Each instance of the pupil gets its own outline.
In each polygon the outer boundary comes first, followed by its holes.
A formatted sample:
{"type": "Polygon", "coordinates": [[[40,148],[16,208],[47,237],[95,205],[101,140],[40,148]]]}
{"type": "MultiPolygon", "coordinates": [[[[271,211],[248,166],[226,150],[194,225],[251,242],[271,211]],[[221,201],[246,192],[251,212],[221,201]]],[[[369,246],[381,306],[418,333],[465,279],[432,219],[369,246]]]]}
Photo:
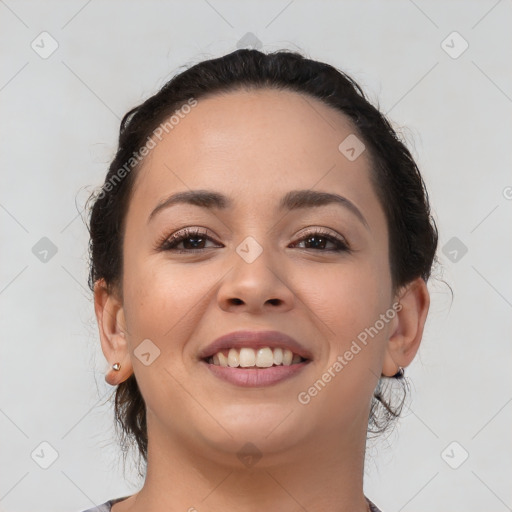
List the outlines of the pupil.
{"type": "Polygon", "coordinates": [[[184,245],[186,246],[188,241],[193,240],[199,241],[200,242],[194,243],[190,244],[194,247],[192,248],[197,248],[197,244],[198,245],[205,239],[198,237],[190,237],[184,240],[184,245]]]}
{"type": "Polygon", "coordinates": [[[310,242],[312,240],[317,240],[318,242],[319,243],[315,244],[318,248],[319,244],[323,247],[326,240],[323,238],[316,236],[312,236],[308,238],[308,242],[310,242]]]}

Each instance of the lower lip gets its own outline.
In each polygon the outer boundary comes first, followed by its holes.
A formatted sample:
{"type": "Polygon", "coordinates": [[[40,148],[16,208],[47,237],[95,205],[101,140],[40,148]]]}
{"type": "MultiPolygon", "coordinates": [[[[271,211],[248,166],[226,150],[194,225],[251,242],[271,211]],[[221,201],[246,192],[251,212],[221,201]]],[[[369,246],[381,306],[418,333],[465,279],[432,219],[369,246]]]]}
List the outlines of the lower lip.
{"type": "Polygon", "coordinates": [[[278,383],[294,376],[301,372],[309,362],[309,361],[286,366],[284,365],[268,367],[268,368],[249,369],[226,367],[214,365],[203,361],[213,375],[219,378],[238,386],[245,387],[263,387],[272,385],[278,383]]]}

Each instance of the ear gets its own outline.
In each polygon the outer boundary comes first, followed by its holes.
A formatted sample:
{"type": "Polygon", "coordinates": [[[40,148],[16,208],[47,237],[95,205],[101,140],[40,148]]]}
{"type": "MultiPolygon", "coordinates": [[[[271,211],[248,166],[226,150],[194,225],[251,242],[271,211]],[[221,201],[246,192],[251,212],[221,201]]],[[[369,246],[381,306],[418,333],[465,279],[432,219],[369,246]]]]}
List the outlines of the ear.
{"type": "Polygon", "coordinates": [[[395,299],[401,306],[396,315],[388,342],[383,364],[382,375],[391,377],[399,371],[399,367],[406,367],[412,362],[419,348],[430,303],[430,296],[425,281],[421,278],[417,278],[404,287],[401,292],[395,299]]]}
{"type": "Polygon", "coordinates": [[[128,378],[133,371],[126,337],[126,333],[124,311],[121,300],[113,293],[109,291],[104,280],[100,279],[95,283],[94,290],[94,298],[95,312],[99,329],[100,339],[103,353],[109,363],[109,370],[106,375],[105,379],[108,384],[114,386],[122,382],[128,378]],[[112,369],[113,363],[120,363],[121,369],[118,371],[112,369]]]}

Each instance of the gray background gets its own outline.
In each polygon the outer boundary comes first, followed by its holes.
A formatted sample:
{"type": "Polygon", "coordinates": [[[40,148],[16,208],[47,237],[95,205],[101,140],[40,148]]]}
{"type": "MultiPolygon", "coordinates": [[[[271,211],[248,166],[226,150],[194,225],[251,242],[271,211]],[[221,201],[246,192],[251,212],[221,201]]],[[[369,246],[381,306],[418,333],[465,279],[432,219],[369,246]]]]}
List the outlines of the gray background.
{"type": "Polygon", "coordinates": [[[79,214],[90,191],[100,184],[116,145],[119,121],[126,111],[156,91],[181,66],[227,53],[248,43],[269,51],[286,46],[341,68],[356,78],[408,141],[429,186],[434,215],[439,224],[441,266],[431,284],[432,306],[420,353],[406,373],[411,380],[411,395],[397,430],[369,445],[364,491],[384,512],[449,510],[470,512],[510,510],[512,390],[510,379],[512,286],[510,228],[512,216],[511,133],[512,73],[510,62],[512,9],[510,0],[447,2],[408,0],[379,2],[288,0],[271,2],[199,1],[99,1],[36,2],[0,0],[0,131],[2,265],[0,271],[1,339],[0,454],[0,511],[77,512],[138,489],[134,471],[124,480],[114,435],[112,408],[106,400],[113,389],[102,380],[107,367],[98,342],[91,295],[87,288],[87,232],[79,214]],[[441,278],[454,289],[454,301],[441,278]]]}

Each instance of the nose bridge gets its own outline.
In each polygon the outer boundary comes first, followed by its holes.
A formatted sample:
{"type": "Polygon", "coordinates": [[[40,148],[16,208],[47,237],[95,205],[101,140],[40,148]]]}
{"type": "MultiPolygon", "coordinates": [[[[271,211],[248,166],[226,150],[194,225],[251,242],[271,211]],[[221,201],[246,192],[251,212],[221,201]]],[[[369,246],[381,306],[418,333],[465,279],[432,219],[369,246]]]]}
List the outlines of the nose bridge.
{"type": "MultiPolygon", "coordinates": [[[[235,253],[247,264],[251,264],[259,260],[263,260],[270,265],[274,258],[273,252],[277,249],[277,244],[278,240],[275,238],[276,232],[273,228],[276,224],[277,220],[275,216],[268,206],[252,199],[251,202],[245,202],[243,208],[239,211],[234,225],[235,239],[235,253]]],[[[255,197],[261,197],[261,195],[255,194],[255,197]]]]}
{"type": "Polygon", "coordinates": [[[277,247],[273,240],[270,240],[261,229],[257,233],[254,231],[241,240],[236,246],[232,256],[233,274],[248,282],[256,280],[261,284],[277,278],[276,277],[279,273],[279,264],[276,252],[277,247]]]}
{"type": "Polygon", "coordinates": [[[256,310],[271,305],[278,305],[283,308],[293,307],[293,292],[289,289],[286,279],[283,262],[280,257],[275,243],[267,235],[265,226],[261,222],[260,229],[254,229],[236,245],[229,263],[231,269],[225,277],[219,290],[219,300],[221,307],[228,308],[237,304],[244,304],[247,308],[256,310]]]}

